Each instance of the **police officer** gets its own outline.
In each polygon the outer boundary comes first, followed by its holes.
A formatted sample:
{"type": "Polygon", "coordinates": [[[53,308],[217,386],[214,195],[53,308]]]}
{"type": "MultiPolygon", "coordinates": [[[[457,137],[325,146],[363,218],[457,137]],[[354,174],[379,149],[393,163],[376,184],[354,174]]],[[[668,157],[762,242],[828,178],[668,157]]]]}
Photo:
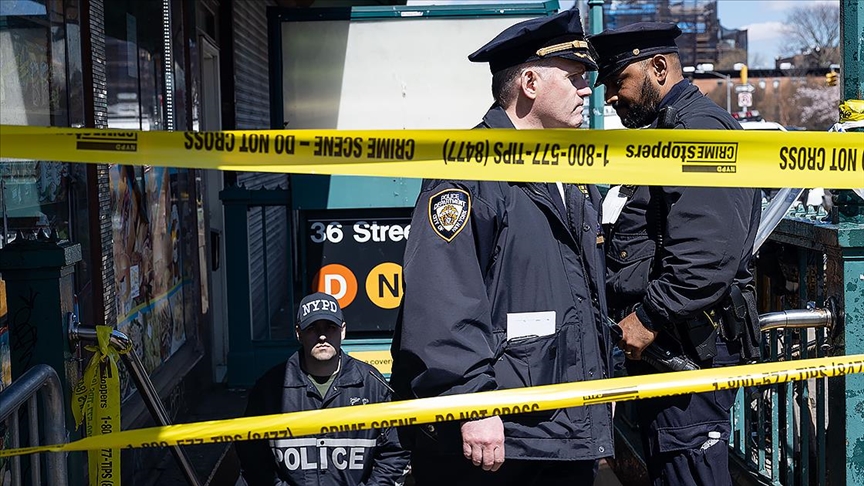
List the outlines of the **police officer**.
{"type": "MultiPolygon", "coordinates": [[[[608,352],[604,345],[605,294],[601,227],[598,220],[599,194],[594,187],[556,184],[425,180],[416,205],[404,259],[405,293],[392,348],[394,364],[391,382],[400,398],[443,396],[605,378],[608,352]]],[[[597,458],[612,455],[611,410],[607,404],[542,412],[534,411],[512,415],[459,418],[413,434],[411,440],[413,474],[418,485],[542,485],[591,483],[597,458]]],[[[584,76],[596,66],[585,41],[577,9],[514,24],[468,57],[471,61],[490,63],[494,103],[476,128],[540,129],[581,126],[583,119],[583,98],[591,93],[584,76]]]]}
{"type": "MultiPolygon", "coordinates": [[[[616,314],[624,336],[619,345],[629,359],[626,366],[631,374],[656,372],[640,361],[642,351],[654,341],[678,353],[682,353],[706,368],[730,365],[758,357],[758,320],[756,316],[751,255],[760,213],[760,198],[756,189],[624,186],[607,194],[604,210],[621,215],[608,225],[610,241],[607,250],[609,309],[616,314]]],[[[675,42],[681,31],[675,24],[639,23],[593,35],[590,40],[598,56],[598,82],[606,86],[606,101],[614,107],[626,128],[741,129],[736,121],[684,79],[675,42]]],[[[732,485],[728,468],[729,412],[735,396],[735,389],[640,401],[635,407],[648,457],[649,474],[655,485],[732,485]]],[[[650,146],[644,164],[651,164],[650,146]]]]}
{"type": "MultiPolygon", "coordinates": [[[[301,348],[284,363],[272,368],[259,379],[249,395],[246,416],[254,416],[360,405],[390,400],[390,391],[382,376],[371,366],[352,358],[340,350],[346,330],[342,312],[336,299],[326,293],[314,293],[303,298],[298,311],[295,331],[301,348]]],[[[396,431],[391,428],[374,428],[366,430],[324,433],[314,437],[290,438],[237,442],[235,446],[240,460],[242,477],[249,486],[293,486],[297,485],[342,486],[401,486],[407,473],[408,453],[400,447],[396,431]]]]}

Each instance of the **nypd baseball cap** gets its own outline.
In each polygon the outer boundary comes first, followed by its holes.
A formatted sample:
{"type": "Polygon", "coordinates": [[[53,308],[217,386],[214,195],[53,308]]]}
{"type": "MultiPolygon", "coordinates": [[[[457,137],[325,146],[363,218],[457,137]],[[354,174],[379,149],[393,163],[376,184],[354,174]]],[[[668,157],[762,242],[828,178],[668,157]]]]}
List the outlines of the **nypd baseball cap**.
{"type": "Polygon", "coordinates": [[[297,326],[303,331],[319,320],[324,320],[329,321],[341,326],[344,322],[343,314],[337,300],[331,295],[321,292],[317,292],[303,298],[300,303],[297,316],[297,326]]]}

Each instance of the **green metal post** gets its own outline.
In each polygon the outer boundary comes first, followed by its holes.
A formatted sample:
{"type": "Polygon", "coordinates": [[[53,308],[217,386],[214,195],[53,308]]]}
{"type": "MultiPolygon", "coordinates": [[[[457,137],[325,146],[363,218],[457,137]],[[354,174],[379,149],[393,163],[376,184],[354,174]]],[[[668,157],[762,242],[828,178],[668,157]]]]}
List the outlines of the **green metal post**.
{"type": "MultiPolygon", "coordinates": [[[[850,355],[864,353],[864,225],[853,223],[841,223],[840,240],[842,246],[844,305],[845,354],[850,355]],[[845,224],[851,226],[844,231],[845,224]],[[845,242],[842,240],[855,240],[845,242]]],[[[864,484],[864,375],[856,374],[845,377],[845,409],[846,485],[851,486],[864,484]]]]}
{"type": "MultiPolygon", "coordinates": [[[[592,86],[592,93],[589,98],[590,112],[589,121],[591,129],[604,129],[604,123],[605,89],[603,86],[593,87],[597,77],[597,72],[591,72],[588,77],[590,85],[592,86]]],[[[589,12],[589,31],[592,35],[602,32],[603,28],[603,8],[604,0],[588,0],[589,12]]]]}
{"type": "MultiPolygon", "coordinates": [[[[841,222],[841,236],[843,226],[850,225],[848,243],[843,245],[843,278],[845,294],[844,310],[845,318],[845,351],[847,355],[864,352],[864,208],[858,199],[856,211],[849,204],[841,222]]],[[[864,99],[864,14],[864,0],[842,0],[840,5],[841,63],[841,100],[864,99]]],[[[864,484],[864,376],[858,374],[845,377],[846,438],[846,473],[845,484],[850,486],[864,484]]],[[[848,192],[838,195],[838,204],[844,204],[842,197],[854,201],[855,195],[848,192]]],[[[839,215],[844,214],[842,206],[839,215]]]]}
{"type": "MultiPolygon", "coordinates": [[[[229,345],[227,378],[229,386],[251,386],[259,376],[271,366],[286,358],[297,346],[292,347],[293,342],[264,340],[253,341],[252,328],[252,308],[250,290],[250,268],[248,222],[249,209],[258,210],[268,206],[282,206],[290,208],[291,195],[288,189],[269,189],[249,190],[240,186],[230,186],[221,191],[219,197],[223,204],[225,213],[225,249],[228,256],[225,260],[229,299],[228,304],[228,321],[229,345]]],[[[286,282],[289,296],[293,294],[291,281],[286,282]]]]}
{"type": "MultiPolygon", "coordinates": [[[[860,246],[856,248],[843,248],[843,280],[845,284],[845,353],[848,355],[864,353],[864,247],[860,246]]],[[[846,375],[845,382],[845,416],[846,478],[845,485],[850,486],[864,484],[864,374],[846,375]]],[[[864,227],[858,233],[864,235],[864,227]]]]}
{"type": "Polygon", "coordinates": [[[219,196],[223,203],[225,218],[225,251],[228,256],[225,260],[226,270],[226,280],[228,287],[226,295],[230,295],[227,306],[228,316],[229,349],[228,356],[227,378],[229,385],[247,384],[251,378],[242,363],[248,363],[255,358],[252,343],[252,322],[249,267],[248,222],[247,210],[250,197],[247,189],[236,186],[231,186],[221,191],[219,196]]]}
{"type": "MultiPolygon", "coordinates": [[[[19,238],[0,250],[0,272],[7,284],[10,345],[12,356],[12,379],[15,380],[35,364],[42,363],[52,366],[61,378],[67,398],[71,395],[71,389],[77,377],[78,367],[72,358],[66,326],[67,313],[72,312],[74,303],[74,264],[82,260],[81,244],[48,240],[31,241],[19,238]]],[[[74,430],[69,409],[67,413],[67,428],[74,430]]]]}
{"type": "Polygon", "coordinates": [[[864,56],[864,0],[843,0],[840,7],[841,23],[840,27],[841,33],[842,52],[841,71],[841,87],[843,100],[858,99],[864,99],[864,64],[862,60],[864,56]]]}
{"type": "MultiPolygon", "coordinates": [[[[25,240],[20,237],[0,250],[0,272],[7,285],[8,316],[11,356],[12,380],[16,380],[35,364],[47,364],[55,369],[63,385],[66,426],[70,441],[80,438],[75,426],[72,413],[71,390],[80,377],[80,370],[69,346],[67,314],[73,311],[74,301],[74,265],[82,259],[81,245],[77,243],[59,242],[55,239],[25,240]]],[[[69,486],[83,485],[86,466],[86,457],[82,452],[68,455],[69,486]]]]}
{"type": "MultiPolygon", "coordinates": [[[[841,86],[841,101],[856,100],[864,99],[864,39],[864,0],[842,0],[840,7],[841,86]]],[[[834,222],[855,222],[864,224],[864,204],[854,192],[847,190],[835,191],[835,207],[834,222]]],[[[850,130],[864,132],[864,129],[859,128],[850,130]]]]}

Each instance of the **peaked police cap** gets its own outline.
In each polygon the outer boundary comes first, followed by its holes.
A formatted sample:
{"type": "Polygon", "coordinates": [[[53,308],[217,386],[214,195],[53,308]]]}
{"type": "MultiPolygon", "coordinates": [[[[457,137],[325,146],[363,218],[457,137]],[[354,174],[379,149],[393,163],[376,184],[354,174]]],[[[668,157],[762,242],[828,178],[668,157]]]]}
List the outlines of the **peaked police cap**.
{"type": "Polygon", "coordinates": [[[679,53],[675,40],[683,32],[675,23],[649,22],[639,22],[616,29],[610,29],[589,37],[589,41],[595,52],[599,68],[596,85],[600,85],[610,76],[618,72],[633,62],[666,53],[679,53]]]}
{"type": "Polygon", "coordinates": [[[549,16],[530,19],[516,24],[506,29],[468,57],[471,62],[488,62],[492,73],[527,62],[557,57],[573,60],[585,64],[588,70],[597,70],[597,65],[585,39],[578,9],[574,8],[549,16]]]}

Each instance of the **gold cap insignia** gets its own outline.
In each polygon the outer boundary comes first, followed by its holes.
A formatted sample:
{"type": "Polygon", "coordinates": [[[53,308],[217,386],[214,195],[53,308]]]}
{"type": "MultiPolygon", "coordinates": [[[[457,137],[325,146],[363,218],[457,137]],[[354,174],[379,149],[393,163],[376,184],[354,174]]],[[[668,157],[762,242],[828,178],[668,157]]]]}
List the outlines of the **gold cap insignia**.
{"type": "Polygon", "coordinates": [[[586,50],[588,47],[588,43],[584,41],[574,40],[574,41],[563,43],[557,44],[550,46],[544,47],[536,51],[536,55],[542,58],[550,54],[566,50],[573,50],[581,48],[586,50]]]}

